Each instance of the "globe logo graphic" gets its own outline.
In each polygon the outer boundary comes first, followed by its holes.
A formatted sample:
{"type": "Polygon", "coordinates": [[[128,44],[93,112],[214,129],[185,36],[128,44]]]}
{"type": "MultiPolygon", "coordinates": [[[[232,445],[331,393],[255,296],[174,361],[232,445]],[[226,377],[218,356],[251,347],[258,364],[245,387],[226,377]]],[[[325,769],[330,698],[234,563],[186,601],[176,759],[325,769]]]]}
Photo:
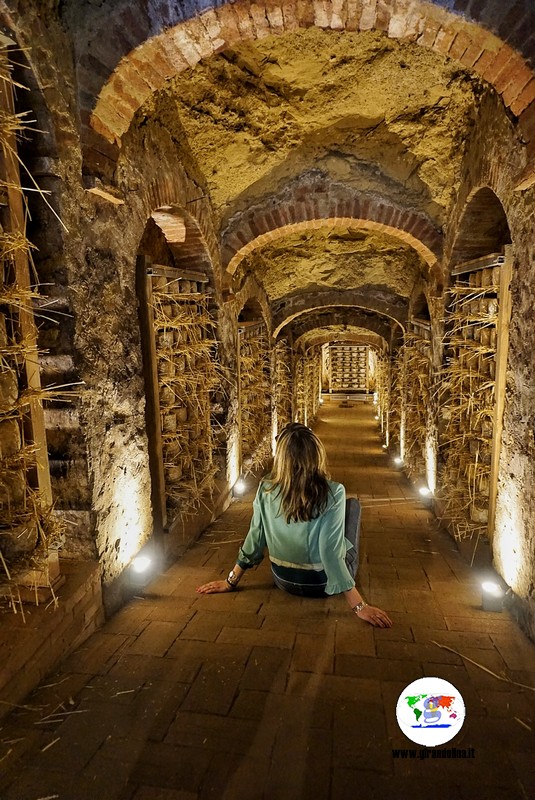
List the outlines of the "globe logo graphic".
{"type": "Polygon", "coordinates": [[[460,692],[448,681],[435,677],[425,677],[417,680],[408,685],[399,696],[396,708],[397,721],[402,732],[412,741],[418,744],[433,747],[446,743],[459,733],[465,719],[465,705],[460,692]]]}

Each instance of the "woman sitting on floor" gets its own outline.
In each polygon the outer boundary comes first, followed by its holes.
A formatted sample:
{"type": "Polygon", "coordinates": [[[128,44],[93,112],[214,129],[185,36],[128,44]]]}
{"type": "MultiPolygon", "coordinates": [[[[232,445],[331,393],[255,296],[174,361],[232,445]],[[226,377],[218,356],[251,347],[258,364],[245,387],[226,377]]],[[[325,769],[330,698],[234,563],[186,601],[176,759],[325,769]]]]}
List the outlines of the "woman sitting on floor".
{"type": "MultiPolygon", "coordinates": [[[[291,423],[282,430],[278,437],[272,473],[261,481],[253,505],[253,515],[248,534],[239,552],[237,562],[225,580],[209,582],[197,588],[197,592],[206,594],[234,591],[246,570],[261,563],[267,546],[275,585],[290,593],[310,597],[322,597],[343,593],[354,614],[376,627],[390,627],[393,623],[384,611],[365,602],[355,586],[355,577],[358,561],[355,541],[351,542],[345,536],[345,519],[346,503],[344,485],[328,480],[326,469],[326,454],[321,442],[311,429],[299,423],[291,423]]],[[[358,528],[355,524],[353,533],[356,538],[358,528]]]]}

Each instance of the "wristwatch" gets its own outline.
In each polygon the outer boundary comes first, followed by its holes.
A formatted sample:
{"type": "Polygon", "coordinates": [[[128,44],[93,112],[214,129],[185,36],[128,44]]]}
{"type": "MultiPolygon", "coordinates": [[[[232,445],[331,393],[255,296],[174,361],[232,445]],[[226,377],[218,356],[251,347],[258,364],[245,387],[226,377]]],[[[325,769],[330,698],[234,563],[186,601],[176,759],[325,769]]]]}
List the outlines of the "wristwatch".
{"type": "Polygon", "coordinates": [[[368,605],[365,601],[361,601],[353,607],[352,606],[352,611],[357,614],[363,610],[368,605]]]}
{"type": "Polygon", "coordinates": [[[232,589],[236,589],[238,585],[239,581],[239,578],[234,571],[232,569],[226,579],[227,583],[231,586],[232,589]]]}

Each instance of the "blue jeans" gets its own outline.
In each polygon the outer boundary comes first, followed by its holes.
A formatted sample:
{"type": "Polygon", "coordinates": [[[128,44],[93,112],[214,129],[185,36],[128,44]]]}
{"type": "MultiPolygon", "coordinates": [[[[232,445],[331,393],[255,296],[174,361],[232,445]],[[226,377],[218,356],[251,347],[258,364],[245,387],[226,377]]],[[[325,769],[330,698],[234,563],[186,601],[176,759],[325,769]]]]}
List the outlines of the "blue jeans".
{"type": "MultiPolygon", "coordinates": [[[[274,583],[278,588],[295,595],[307,597],[326,597],[325,589],[327,582],[327,577],[324,571],[309,570],[290,567],[285,567],[272,563],[271,565],[274,583]]],[[[348,498],[346,502],[346,513],[345,536],[353,546],[347,551],[345,559],[346,566],[354,579],[358,569],[358,555],[360,524],[360,502],[355,498],[348,498]]]]}

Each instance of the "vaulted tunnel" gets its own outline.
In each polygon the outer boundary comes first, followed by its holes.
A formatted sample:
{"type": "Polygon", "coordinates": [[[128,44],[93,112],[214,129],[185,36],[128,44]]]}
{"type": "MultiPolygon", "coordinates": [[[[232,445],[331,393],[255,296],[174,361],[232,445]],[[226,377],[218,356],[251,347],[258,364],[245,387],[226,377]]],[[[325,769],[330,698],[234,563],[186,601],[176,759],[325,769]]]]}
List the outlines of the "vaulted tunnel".
{"type": "MultiPolygon", "coordinates": [[[[185,564],[215,525],[237,511],[239,481],[252,483],[269,469],[278,433],[291,420],[302,423],[363,443],[375,435],[381,457],[403,469],[380,480],[425,491],[430,524],[477,567],[490,570],[508,592],[509,613],[525,636],[535,637],[535,498],[533,272],[535,145],[534,11],[530,2],[458,1],[206,2],[5,0],[0,6],[0,230],[2,270],[0,309],[0,588],[10,654],[0,692],[1,703],[17,705],[69,653],[129,601],[138,589],[131,568],[136,556],[151,558],[158,569],[185,564]],[[32,660],[26,628],[15,627],[41,613],[49,650],[32,660]]],[[[201,639],[212,635],[188,605],[183,611],[201,639]]],[[[222,568],[208,543],[203,566],[222,568]]],[[[323,794],[334,800],[345,796],[335,780],[323,794]]],[[[441,578],[434,574],[427,587],[435,598],[441,578]]],[[[192,797],[208,797],[208,784],[192,789],[192,797]]],[[[366,563],[383,556],[370,543],[366,563]]],[[[6,783],[7,800],[15,800],[17,787],[6,783]]],[[[517,687],[529,678],[515,673],[517,687]]]]}

